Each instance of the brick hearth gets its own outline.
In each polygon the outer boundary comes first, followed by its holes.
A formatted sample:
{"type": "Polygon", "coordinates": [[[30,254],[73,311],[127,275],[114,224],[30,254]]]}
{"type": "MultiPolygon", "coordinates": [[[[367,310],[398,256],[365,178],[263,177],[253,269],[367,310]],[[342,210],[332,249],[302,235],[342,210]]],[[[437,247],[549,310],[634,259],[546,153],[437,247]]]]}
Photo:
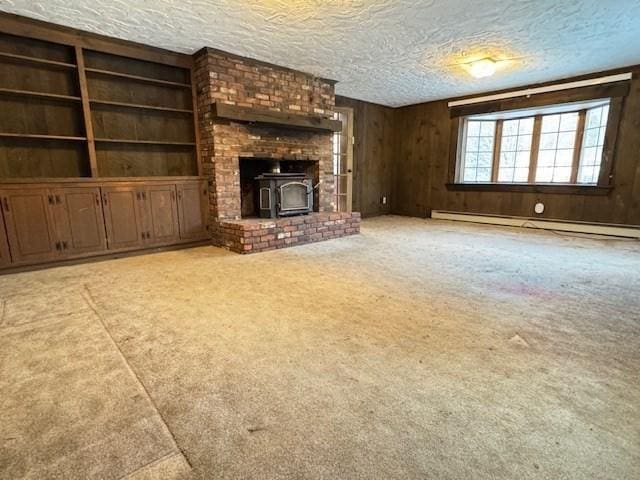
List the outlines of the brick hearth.
{"type": "Polygon", "coordinates": [[[315,212],[308,215],[288,218],[272,219],[257,219],[223,220],[218,223],[215,237],[219,245],[237,253],[255,253],[341,237],[360,233],[360,213],[323,213],[315,212]]]}
{"type": "Polygon", "coordinates": [[[332,136],[330,132],[297,130],[286,126],[265,126],[227,120],[216,116],[214,106],[218,102],[267,112],[271,111],[310,117],[332,118],[335,104],[334,82],[304,73],[206,48],[195,56],[195,71],[203,169],[210,182],[210,221],[214,244],[242,253],[261,251],[358,233],[360,218],[358,213],[334,213],[336,209],[332,154],[332,136]],[[242,219],[240,158],[316,162],[312,180],[317,187],[314,205],[317,212],[309,216],[268,220],[261,219],[242,219]]]}

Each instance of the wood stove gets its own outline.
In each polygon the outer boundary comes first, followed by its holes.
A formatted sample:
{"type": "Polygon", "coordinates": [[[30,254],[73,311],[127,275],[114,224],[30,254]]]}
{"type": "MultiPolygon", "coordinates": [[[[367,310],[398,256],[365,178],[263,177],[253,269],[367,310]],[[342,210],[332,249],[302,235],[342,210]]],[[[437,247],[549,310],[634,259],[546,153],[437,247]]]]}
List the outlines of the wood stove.
{"type": "Polygon", "coordinates": [[[258,210],[261,218],[274,218],[297,215],[307,214],[313,211],[313,180],[302,173],[289,173],[271,172],[262,174],[255,178],[258,195],[258,210]]]}

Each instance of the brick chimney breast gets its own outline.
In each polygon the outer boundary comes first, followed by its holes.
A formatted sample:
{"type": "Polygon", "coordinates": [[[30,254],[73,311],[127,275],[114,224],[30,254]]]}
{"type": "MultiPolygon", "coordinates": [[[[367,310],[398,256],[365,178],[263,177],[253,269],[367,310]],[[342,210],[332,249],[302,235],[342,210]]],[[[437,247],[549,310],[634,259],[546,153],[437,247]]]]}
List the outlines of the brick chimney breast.
{"type": "MultiPolygon", "coordinates": [[[[240,157],[313,161],[317,163],[316,180],[318,186],[317,212],[332,214],[335,210],[335,191],[332,156],[332,132],[296,130],[284,126],[248,124],[215,117],[215,106],[217,102],[263,111],[282,112],[293,115],[333,118],[335,103],[335,82],[304,73],[205,47],[194,55],[194,73],[196,82],[200,145],[204,171],[210,185],[210,217],[215,243],[223,243],[221,224],[226,225],[225,236],[229,234],[228,221],[241,220],[240,157]],[[216,231],[220,234],[216,240],[216,231]]],[[[283,245],[293,242],[281,240],[283,245]]]]}

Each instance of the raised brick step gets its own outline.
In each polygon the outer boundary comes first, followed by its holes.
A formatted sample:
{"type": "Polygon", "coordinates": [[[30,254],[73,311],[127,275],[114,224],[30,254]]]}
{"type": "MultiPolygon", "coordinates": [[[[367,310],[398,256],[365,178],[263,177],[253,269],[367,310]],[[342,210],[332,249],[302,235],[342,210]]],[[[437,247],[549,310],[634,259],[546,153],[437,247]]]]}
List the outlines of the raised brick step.
{"type": "Polygon", "coordinates": [[[359,233],[361,217],[360,212],[344,213],[315,212],[308,215],[287,218],[271,219],[220,220],[213,227],[213,233],[214,243],[237,253],[253,253],[260,252],[331,239],[359,233]]]}

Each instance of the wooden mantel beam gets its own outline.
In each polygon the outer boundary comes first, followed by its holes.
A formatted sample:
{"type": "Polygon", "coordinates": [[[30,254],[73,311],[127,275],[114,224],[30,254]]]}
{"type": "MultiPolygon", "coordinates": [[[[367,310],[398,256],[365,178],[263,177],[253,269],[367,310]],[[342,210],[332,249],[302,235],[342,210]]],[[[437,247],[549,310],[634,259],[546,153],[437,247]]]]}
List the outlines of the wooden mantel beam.
{"type": "Polygon", "coordinates": [[[303,115],[293,114],[273,111],[261,110],[218,102],[214,105],[214,112],[217,117],[239,122],[248,123],[254,123],[278,126],[295,129],[330,132],[338,132],[342,130],[342,123],[338,120],[334,120],[319,116],[303,115]]]}

